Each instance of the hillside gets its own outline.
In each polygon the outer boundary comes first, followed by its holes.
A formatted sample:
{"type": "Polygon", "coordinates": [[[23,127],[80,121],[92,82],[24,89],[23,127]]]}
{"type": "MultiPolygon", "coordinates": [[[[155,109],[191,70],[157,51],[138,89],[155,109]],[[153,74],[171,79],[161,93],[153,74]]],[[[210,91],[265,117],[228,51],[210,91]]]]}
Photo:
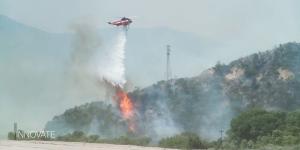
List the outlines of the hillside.
{"type": "MultiPolygon", "coordinates": [[[[271,110],[278,110],[289,111],[299,108],[299,103],[300,95],[296,92],[300,90],[299,77],[299,69],[298,67],[300,59],[300,43],[288,43],[264,52],[258,53],[233,61],[227,65],[219,63],[213,67],[205,71],[198,76],[190,78],[184,78],[174,79],[168,82],[161,81],[151,86],[133,91],[128,95],[133,99],[138,116],[137,121],[139,132],[141,134],[156,138],[162,137],[185,131],[191,131],[209,139],[216,139],[219,135],[220,129],[228,129],[231,119],[240,112],[251,107],[262,107],[271,110]]],[[[83,124],[79,124],[69,119],[68,112],[77,110],[80,113],[74,118],[81,119],[80,115],[84,114],[92,118],[95,116],[102,118],[102,113],[84,113],[91,112],[88,107],[84,107],[80,106],[66,111],[63,115],[56,117],[46,125],[47,129],[55,130],[59,129],[54,127],[57,122],[66,121],[65,127],[75,130],[79,129],[89,131],[83,127],[91,125],[92,119],[90,119],[83,124]],[[72,127],[77,125],[77,128],[72,127]]],[[[99,123],[98,130],[102,129],[99,123]]],[[[95,105],[93,103],[85,105],[95,105]]],[[[110,124],[112,125],[116,123],[116,122],[110,124]]]]}
{"type": "Polygon", "coordinates": [[[126,126],[126,122],[122,120],[120,115],[116,108],[114,110],[112,105],[101,102],[93,102],[88,104],[82,105],[78,107],[65,111],[63,115],[59,116],[55,116],[52,121],[47,123],[46,128],[49,129],[54,129],[59,135],[63,135],[68,133],[72,133],[74,131],[84,131],[89,134],[97,134],[102,136],[100,137],[113,137],[123,135],[125,135],[127,130],[126,126]]]}

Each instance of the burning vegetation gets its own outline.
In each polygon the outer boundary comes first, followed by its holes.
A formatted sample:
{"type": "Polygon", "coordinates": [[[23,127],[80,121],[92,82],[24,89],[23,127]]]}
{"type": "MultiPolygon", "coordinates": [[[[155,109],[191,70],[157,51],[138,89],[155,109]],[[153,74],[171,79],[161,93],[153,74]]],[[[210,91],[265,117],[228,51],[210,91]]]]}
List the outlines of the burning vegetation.
{"type": "Polygon", "coordinates": [[[128,95],[121,87],[117,87],[116,90],[116,96],[115,98],[122,116],[123,119],[127,121],[128,126],[128,130],[131,132],[135,132],[135,126],[134,106],[133,102],[128,95]]]}

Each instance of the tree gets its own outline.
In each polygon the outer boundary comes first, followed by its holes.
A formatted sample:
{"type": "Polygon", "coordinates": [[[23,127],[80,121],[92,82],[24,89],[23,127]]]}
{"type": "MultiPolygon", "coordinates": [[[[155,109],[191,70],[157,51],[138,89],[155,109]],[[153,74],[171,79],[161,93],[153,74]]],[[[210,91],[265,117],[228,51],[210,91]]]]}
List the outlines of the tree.
{"type": "Polygon", "coordinates": [[[236,140],[240,143],[243,140],[251,141],[255,142],[259,136],[262,136],[271,135],[273,131],[274,130],[284,126],[285,114],[281,112],[268,112],[264,110],[255,108],[254,109],[241,113],[238,117],[234,118],[231,122],[231,128],[229,132],[232,139],[236,140]]]}

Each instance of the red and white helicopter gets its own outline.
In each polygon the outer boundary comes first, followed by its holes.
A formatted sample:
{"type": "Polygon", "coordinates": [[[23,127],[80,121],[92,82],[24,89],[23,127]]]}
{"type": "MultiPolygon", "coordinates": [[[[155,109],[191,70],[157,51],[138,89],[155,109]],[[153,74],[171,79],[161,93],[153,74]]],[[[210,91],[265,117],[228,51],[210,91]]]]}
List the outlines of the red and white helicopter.
{"type": "Polygon", "coordinates": [[[126,17],[122,17],[120,20],[112,21],[113,22],[108,22],[108,24],[113,25],[119,27],[120,26],[125,27],[123,28],[127,31],[129,27],[129,26],[132,22],[132,20],[131,19],[126,17]]]}

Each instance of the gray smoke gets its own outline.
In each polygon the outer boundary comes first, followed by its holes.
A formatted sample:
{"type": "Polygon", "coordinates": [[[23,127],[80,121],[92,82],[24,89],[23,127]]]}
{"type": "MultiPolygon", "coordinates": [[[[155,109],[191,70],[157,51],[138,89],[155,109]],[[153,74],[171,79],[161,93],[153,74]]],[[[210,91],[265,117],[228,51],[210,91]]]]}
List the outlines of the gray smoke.
{"type": "Polygon", "coordinates": [[[120,31],[116,38],[114,39],[111,45],[102,43],[102,41],[96,25],[88,22],[80,22],[75,24],[70,27],[74,33],[73,46],[73,50],[71,54],[70,69],[68,72],[67,79],[70,91],[77,97],[85,98],[104,99],[109,99],[113,94],[114,86],[118,85],[118,86],[122,87],[126,84],[125,73],[125,65],[124,67],[125,52],[126,36],[124,32],[120,31]]]}
{"type": "Polygon", "coordinates": [[[105,87],[103,84],[99,84],[99,80],[95,74],[96,66],[92,66],[92,59],[98,52],[102,50],[102,46],[101,39],[97,31],[96,26],[90,23],[82,22],[78,22],[80,23],[72,24],[71,28],[74,34],[72,45],[73,46],[73,50],[70,55],[70,59],[69,68],[66,74],[66,87],[68,93],[76,100],[92,99],[96,100],[103,99],[105,95],[105,87]]]}

